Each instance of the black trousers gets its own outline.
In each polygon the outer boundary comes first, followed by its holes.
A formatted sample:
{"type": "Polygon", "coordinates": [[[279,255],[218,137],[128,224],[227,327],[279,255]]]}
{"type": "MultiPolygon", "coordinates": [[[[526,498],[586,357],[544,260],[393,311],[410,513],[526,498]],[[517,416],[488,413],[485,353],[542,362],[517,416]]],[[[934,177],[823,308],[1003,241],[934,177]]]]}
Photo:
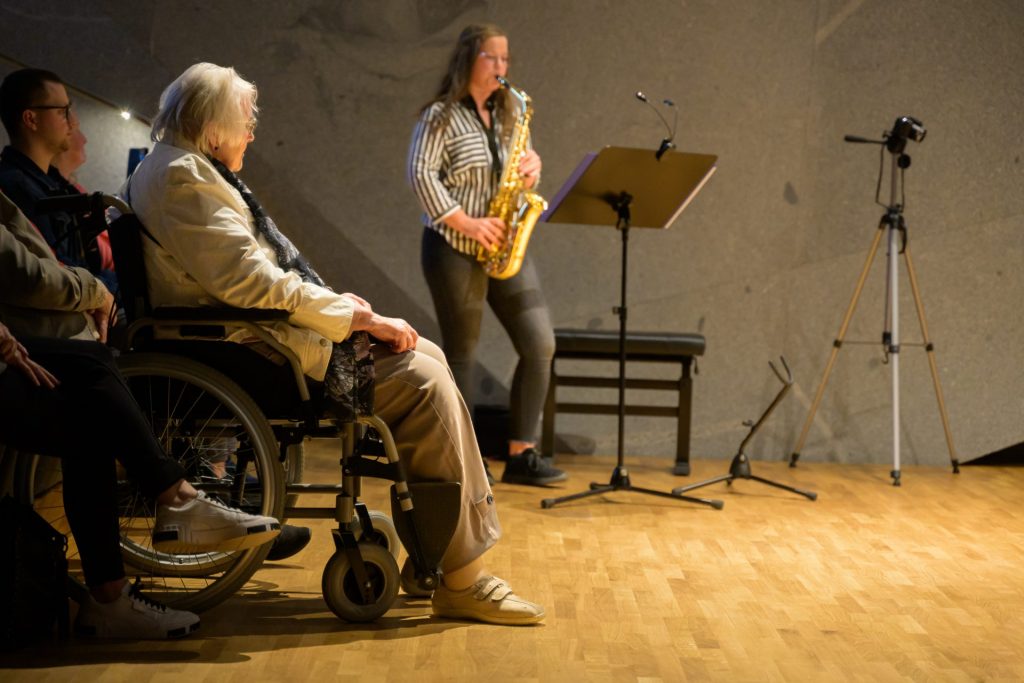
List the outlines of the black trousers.
{"type": "Polygon", "coordinates": [[[421,252],[421,265],[431,293],[441,331],[444,352],[457,384],[472,414],[475,390],[475,366],[485,299],[508,334],[519,357],[510,391],[510,439],[529,442],[538,442],[541,419],[550,381],[551,365],[555,350],[555,339],[549,312],[534,265],[528,254],[519,273],[508,280],[491,279],[474,257],[456,251],[434,230],[424,228],[421,252]]]}
{"type": "Polygon", "coordinates": [[[27,348],[31,358],[53,373],[61,382],[54,390],[35,386],[19,369],[8,367],[0,376],[0,441],[20,450],[62,459],[64,508],[79,551],[87,585],[94,586],[124,577],[119,542],[115,460],[120,462],[144,495],[153,498],[186,476],[184,470],[163,452],[116,366],[111,351],[100,343],[82,341],[20,337],[19,341],[27,348]]]}

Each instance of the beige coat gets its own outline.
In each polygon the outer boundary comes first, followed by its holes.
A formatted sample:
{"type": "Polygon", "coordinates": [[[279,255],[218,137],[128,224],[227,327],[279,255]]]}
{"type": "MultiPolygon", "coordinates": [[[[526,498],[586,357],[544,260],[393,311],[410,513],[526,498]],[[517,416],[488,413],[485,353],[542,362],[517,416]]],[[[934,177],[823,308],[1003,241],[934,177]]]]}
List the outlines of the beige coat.
{"type": "MultiPolygon", "coordinates": [[[[267,330],[298,355],[306,375],[322,381],[330,358],[332,342],[343,341],[349,334],[354,309],[352,301],[327,289],[303,282],[297,274],[282,270],[270,245],[256,232],[252,218],[239,193],[224,180],[210,162],[192,144],[177,139],[156,144],[154,150],[143,160],[121,193],[159,244],[143,237],[150,301],[155,306],[229,306],[241,308],[281,309],[290,312],[289,321],[272,324],[267,330]]],[[[228,338],[238,342],[247,341],[245,331],[237,330],[228,338]]]]}
{"type": "Polygon", "coordinates": [[[96,339],[92,318],[84,312],[102,307],[107,295],[105,286],[84,268],[69,268],[61,264],[36,228],[7,197],[0,193],[0,319],[14,334],[47,337],[96,339]]]}

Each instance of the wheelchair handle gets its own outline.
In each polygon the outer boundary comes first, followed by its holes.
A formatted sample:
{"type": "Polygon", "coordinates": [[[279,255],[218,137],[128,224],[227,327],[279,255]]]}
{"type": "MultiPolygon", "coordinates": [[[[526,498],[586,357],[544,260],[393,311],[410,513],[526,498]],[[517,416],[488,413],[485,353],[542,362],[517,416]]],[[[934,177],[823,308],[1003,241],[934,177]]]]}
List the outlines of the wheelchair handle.
{"type": "Polygon", "coordinates": [[[79,215],[97,211],[101,212],[108,207],[114,207],[123,214],[133,213],[131,207],[119,197],[98,192],[90,194],[75,194],[44,198],[35,202],[35,210],[42,214],[50,214],[58,212],[64,212],[79,215]]]}

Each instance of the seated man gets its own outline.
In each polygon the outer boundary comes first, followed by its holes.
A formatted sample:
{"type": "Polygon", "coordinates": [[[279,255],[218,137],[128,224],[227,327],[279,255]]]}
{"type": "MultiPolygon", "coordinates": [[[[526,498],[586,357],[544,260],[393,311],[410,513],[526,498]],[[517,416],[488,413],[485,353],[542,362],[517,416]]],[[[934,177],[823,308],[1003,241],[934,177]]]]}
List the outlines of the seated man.
{"type": "Polygon", "coordinates": [[[54,158],[70,148],[77,122],[68,93],[59,76],[51,72],[37,69],[23,69],[10,73],[0,85],[0,117],[11,141],[0,153],[0,189],[39,230],[60,261],[67,265],[88,268],[116,295],[117,278],[113,271],[104,265],[95,241],[86,244],[76,227],[76,219],[68,213],[40,214],[35,209],[36,202],[47,197],[81,193],[53,165],[54,158]]]}
{"type": "Polygon", "coordinates": [[[115,457],[144,494],[158,501],[153,537],[165,538],[175,552],[238,550],[271,541],[281,528],[276,519],[235,511],[195,490],[184,478],[186,472],[163,452],[118,371],[108,348],[90,339],[104,340],[113,297],[86,269],[62,267],[27,218],[0,192],[0,406],[0,441],[19,449],[62,459],[64,508],[79,551],[90,598],[80,606],[75,629],[85,635],[120,638],[163,638],[184,636],[198,628],[199,618],[192,613],[168,609],[144,596],[127,582],[121,557],[116,490],[115,457]]]}
{"type": "MultiPolygon", "coordinates": [[[[337,415],[347,414],[352,377],[341,369],[347,358],[340,343],[357,331],[366,331],[378,341],[372,349],[375,365],[374,412],[389,425],[410,480],[461,481],[462,497],[458,526],[441,562],[442,584],[431,597],[434,615],[503,624],[530,624],[544,619],[544,608],[516,596],[506,582],[487,573],[482,556],[500,537],[500,527],[470,417],[439,347],[424,339],[404,320],[381,316],[359,295],[334,293],[280,231],[237,175],[256,123],[256,88],[231,69],[205,63],[190,67],[164,91],[153,127],[154,149],[140,164],[121,192],[148,230],[143,245],[150,297],[153,305],[215,305],[286,310],[290,319],[267,326],[268,332],[296,353],[308,378],[323,383],[324,400],[337,415]]],[[[233,341],[246,342],[247,333],[238,329],[228,337],[233,341]]]]}

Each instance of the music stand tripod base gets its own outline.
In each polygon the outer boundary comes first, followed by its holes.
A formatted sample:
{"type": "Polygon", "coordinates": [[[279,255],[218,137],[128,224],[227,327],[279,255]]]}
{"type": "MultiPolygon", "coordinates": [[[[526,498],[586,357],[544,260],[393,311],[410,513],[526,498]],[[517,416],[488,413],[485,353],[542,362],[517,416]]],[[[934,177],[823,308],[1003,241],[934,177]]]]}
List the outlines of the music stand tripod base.
{"type": "Polygon", "coordinates": [[[587,156],[556,195],[543,219],[548,222],[615,227],[622,234],[620,304],[612,309],[619,319],[618,435],[617,462],[608,484],[591,483],[589,490],[561,497],[542,500],[541,505],[545,510],[561,503],[615,491],[631,491],[723,509],[723,501],[698,498],[633,486],[624,463],[625,379],[626,345],[628,240],[630,227],[668,228],[715,171],[716,156],[673,152],[655,155],[652,150],[606,147],[599,154],[587,156]]]}

